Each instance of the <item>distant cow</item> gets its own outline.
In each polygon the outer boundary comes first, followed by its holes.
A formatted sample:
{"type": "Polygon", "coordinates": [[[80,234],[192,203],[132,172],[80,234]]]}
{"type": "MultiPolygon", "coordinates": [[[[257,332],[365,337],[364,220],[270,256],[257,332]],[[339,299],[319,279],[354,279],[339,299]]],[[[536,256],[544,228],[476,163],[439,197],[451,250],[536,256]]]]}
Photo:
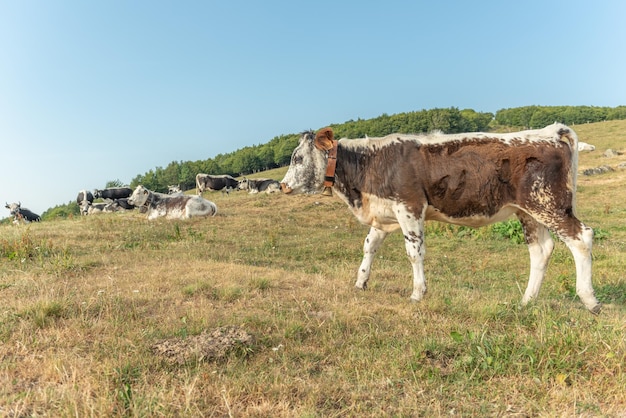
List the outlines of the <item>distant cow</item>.
{"type": "Polygon", "coordinates": [[[271,179],[248,179],[244,177],[239,183],[238,189],[243,190],[247,190],[251,194],[262,192],[268,193],[280,192],[280,184],[278,181],[271,179]]]}
{"type": "Polygon", "coordinates": [[[237,188],[239,183],[236,179],[229,175],[211,175],[207,174],[199,173],[196,177],[197,194],[199,195],[206,190],[215,191],[220,191],[220,190],[228,192],[232,190],[237,188]]]}
{"type": "Polygon", "coordinates": [[[579,141],[578,146],[578,151],[593,151],[595,150],[595,146],[581,141],[579,141]]]}
{"type": "Polygon", "coordinates": [[[189,195],[180,195],[172,196],[165,194],[153,192],[140,185],[134,191],[132,195],[129,199],[130,203],[138,207],[146,207],[148,214],[147,219],[151,220],[163,216],[169,219],[187,219],[191,217],[202,216],[214,216],[217,212],[217,207],[214,203],[199,196],[189,195]]]}
{"type": "Polygon", "coordinates": [[[168,185],[168,193],[169,195],[178,194],[182,193],[182,189],[181,189],[180,185],[168,185]]]}
{"type": "Polygon", "coordinates": [[[126,198],[130,197],[133,192],[132,188],[126,187],[116,187],[112,188],[108,188],[101,190],[96,189],[93,194],[96,199],[100,198],[103,199],[108,199],[113,200],[122,198],[126,198]]]}
{"type": "Polygon", "coordinates": [[[83,201],[81,208],[81,213],[85,215],[90,215],[97,214],[105,212],[114,212],[117,210],[113,202],[104,202],[92,203],[87,201],[83,201]]]}
{"type": "Polygon", "coordinates": [[[26,208],[21,208],[21,202],[9,204],[5,202],[6,203],[5,207],[10,210],[10,214],[14,216],[14,223],[18,223],[21,219],[25,222],[37,222],[41,221],[41,217],[37,214],[33,212],[26,208]]]}
{"type": "Polygon", "coordinates": [[[361,222],[371,227],[364,244],[364,256],[357,275],[356,288],[366,288],[375,254],[389,232],[400,228],[404,236],[406,250],[412,265],[414,282],[411,300],[420,301],[426,292],[424,269],[424,221],[431,220],[476,227],[504,220],[515,214],[521,222],[530,254],[530,273],[528,285],[522,299],[522,305],[537,297],[554,245],[550,231],[562,240],[573,254],[576,270],[576,292],[585,306],[595,314],[602,308],[594,294],[591,275],[592,261],[591,255],[593,231],[574,216],[578,149],[578,139],[574,131],[562,124],[554,124],[543,129],[502,134],[482,133],[415,135],[392,134],[382,138],[348,139],[335,140],[331,128],[304,133],[292,155],[290,166],[281,184],[284,193],[318,193],[326,186],[325,194],[336,192],[361,222]]]}
{"type": "Polygon", "coordinates": [[[76,201],[79,206],[81,205],[83,201],[87,201],[92,203],[94,199],[94,195],[89,191],[85,190],[81,190],[78,194],[76,200],[76,201]]]}

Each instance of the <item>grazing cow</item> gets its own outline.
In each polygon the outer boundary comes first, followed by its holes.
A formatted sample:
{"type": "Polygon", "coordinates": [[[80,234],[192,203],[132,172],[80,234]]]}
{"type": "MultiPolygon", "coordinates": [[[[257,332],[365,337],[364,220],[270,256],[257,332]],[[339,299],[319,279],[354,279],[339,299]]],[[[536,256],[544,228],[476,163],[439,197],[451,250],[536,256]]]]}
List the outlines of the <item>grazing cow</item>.
{"type": "Polygon", "coordinates": [[[27,223],[32,222],[37,222],[41,221],[41,217],[37,214],[33,212],[26,208],[21,208],[21,202],[8,204],[9,203],[5,202],[5,207],[10,210],[10,214],[14,216],[14,223],[19,223],[20,219],[27,223]]]}
{"type": "Polygon", "coordinates": [[[251,194],[262,192],[268,193],[280,192],[280,184],[278,181],[271,179],[248,179],[244,177],[239,183],[238,189],[243,190],[247,190],[251,194]]]}
{"type": "Polygon", "coordinates": [[[172,196],[165,194],[153,192],[140,185],[134,191],[132,195],[129,199],[130,203],[138,207],[146,207],[148,214],[147,219],[151,220],[160,217],[164,216],[168,219],[187,219],[191,217],[202,216],[215,216],[217,212],[217,207],[214,203],[199,196],[187,195],[178,195],[172,196]]]}
{"type": "Polygon", "coordinates": [[[215,191],[224,191],[228,193],[232,190],[237,188],[239,183],[236,179],[229,175],[212,175],[200,173],[196,175],[197,194],[199,195],[206,190],[215,191]]]}
{"type": "Polygon", "coordinates": [[[93,203],[94,198],[93,194],[89,191],[85,190],[81,190],[78,194],[76,200],[77,204],[80,206],[82,205],[83,201],[87,201],[93,203]]]}
{"type": "Polygon", "coordinates": [[[103,190],[94,190],[94,198],[98,199],[98,198],[114,200],[116,199],[127,198],[133,193],[132,189],[128,187],[115,187],[113,188],[107,188],[103,190]]]}
{"type": "Polygon", "coordinates": [[[425,251],[424,240],[424,221],[431,220],[476,227],[502,221],[515,214],[521,222],[530,254],[530,273],[528,285],[522,299],[522,305],[537,297],[554,245],[549,230],[565,243],[573,255],[576,271],[576,292],[587,309],[597,314],[602,308],[594,294],[591,275],[592,260],[591,255],[593,231],[574,215],[578,149],[578,139],[574,131],[562,124],[554,124],[543,129],[502,134],[484,133],[413,135],[392,134],[382,138],[348,139],[335,140],[331,128],[304,133],[292,155],[290,167],[280,185],[284,193],[318,193],[324,188],[324,194],[337,193],[361,222],[371,227],[364,244],[364,254],[355,285],[360,289],[366,288],[375,254],[389,232],[400,228],[404,236],[406,251],[412,265],[414,282],[411,300],[420,301],[426,292],[423,260],[425,251]]]}

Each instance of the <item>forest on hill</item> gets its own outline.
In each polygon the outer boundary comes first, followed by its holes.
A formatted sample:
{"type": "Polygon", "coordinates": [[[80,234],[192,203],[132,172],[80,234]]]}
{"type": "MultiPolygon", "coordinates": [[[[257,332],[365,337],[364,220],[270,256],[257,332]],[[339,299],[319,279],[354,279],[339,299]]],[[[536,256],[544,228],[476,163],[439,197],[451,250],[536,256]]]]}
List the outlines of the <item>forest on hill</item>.
{"type": "MultiPolygon", "coordinates": [[[[477,112],[471,109],[440,108],[402,113],[391,115],[384,114],[375,118],[351,120],[340,124],[331,124],[337,138],[379,137],[392,133],[422,133],[438,130],[447,133],[490,131],[539,128],[557,122],[569,125],[626,119],[626,106],[611,107],[579,106],[526,106],[498,110],[495,114],[487,112],[477,112]]],[[[195,178],[197,173],[216,174],[229,174],[236,177],[288,165],[293,150],[299,142],[300,133],[279,135],[264,144],[250,146],[225,154],[219,154],[212,158],[194,161],[173,161],[165,167],[159,166],[133,178],[130,184],[133,188],[140,184],[154,191],[167,192],[168,185],[180,185],[183,190],[195,188],[195,178]]],[[[42,214],[43,219],[69,216],[69,214],[78,214],[78,205],[70,203],[52,208],[42,214]]],[[[123,185],[118,179],[107,183],[106,187],[114,187],[123,185]]]]}
{"type": "MultiPolygon", "coordinates": [[[[422,133],[438,130],[447,133],[494,131],[502,128],[529,129],[542,127],[557,122],[571,125],[621,119],[626,119],[626,106],[615,107],[573,106],[526,106],[517,108],[501,109],[494,114],[487,112],[477,112],[471,109],[440,108],[402,113],[391,115],[384,114],[376,118],[352,120],[339,124],[331,125],[337,138],[378,137],[393,133],[422,133]]],[[[167,186],[178,184],[184,191],[195,187],[195,177],[197,173],[216,174],[229,174],[236,177],[287,165],[300,137],[300,132],[275,137],[265,144],[251,146],[203,160],[179,162],[173,161],[165,167],[157,167],[132,179],[131,187],[142,184],[153,191],[167,192],[167,186]]]]}

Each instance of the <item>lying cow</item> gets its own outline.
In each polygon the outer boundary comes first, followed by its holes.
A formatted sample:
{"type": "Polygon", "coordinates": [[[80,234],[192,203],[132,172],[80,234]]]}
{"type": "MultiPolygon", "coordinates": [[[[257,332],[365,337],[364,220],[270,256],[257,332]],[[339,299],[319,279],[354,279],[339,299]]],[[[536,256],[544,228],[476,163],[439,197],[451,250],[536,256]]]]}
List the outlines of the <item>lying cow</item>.
{"type": "Polygon", "coordinates": [[[5,207],[10,210],[10,214],[14,217],[14,223],[19,223],[19,221],[23,221],[27,223],[32,222],[37,222],[41,221],[41,217],[37,214],[33,212],[26,208],[21,208],[21,202],[8,204],[9,203],[5,202],[5,207]]]}
{"type": "Polygon", "coordinates": [[[81,205],[81,213],[84,215],[92,215],[101,213],[106,212],[115,212],[117,209],[113,202],[102,202],[92,203],[88,201],[84,201],[81,205]]]}
{"type": "Polygon", "coordinates": [[[205,190],[216,191],[224,191],[227,193],[234,189],[237,189],[239,183],[236,179],[229,175],[212,175],[200,173],[196,177],[197,195],[201,195],[205,190]]]}
{"type": "Polygon", "coordinates": [[[133,192],[132,188],[126,187],[115,187],[111,188],[107,188],[102,190],[95,189],[93,195],[95,199],[99,198],[112,200],[124,198],[128,198],[133,192]]]}
{"type": "Polygon", "coordinates": [[[151,220],[163,216],[169,219],[187,219],[191,217],[202,216],[215,216],[217,212],[217,207],[214,203],[199,196],[191,195],[180,195],[172,196],[165,194],[153,192],[140,185],[134,191],[128,201],[136,207],[147,207],[147,219],[151,220]]]}
{"type": "Polygon", "coordinates": [[[578,140],[574,131],[562,124],[554,124],[543,129],[503,134],[487,133],[412,135],[393,134],[382,138],[348,139],[335,140],[331,128],[304,133],[292,155],[290,167],[280,185],[285,193],[318,193],[325,187],[325,194],[337,193],[361,222],[371,227],[364,244],[364,256],[357,275],[356,288],[366,288],[375,254],[389,232],[401,228],[405,239],[405,247],[413,268],[413,285],[412,300],[420,301],[426,292],[423,260],[425,251],[424,240],[424,221],[431,220],[476,227],[502,221],[515,214],[521,222],[530,254],[530,273],[528,285],[522,299],[522,305],[537,297],[554,245],[550,230],[565,243],[573,255],[576,268],[576,291],[584,305],[595,314],[602,308],[594,294],[591,275],[592,263],[591,255],[593,231],[574,216],[578,149],[578,140]]]}
{"type": "Polygon", "coordinates": [[[119,199],[115,199],[111,204],[117,211],[126,210],[132,210],[136,207],[128,201],[130,199],[128,198],[121,198],[119,199]]]}
{"type": "Polygon", "coordinates": [[[269,193],[280,192],[280,184],[278,181],[271,179],[248,179],[244,177],[239,183],[238,189],[243,190],[247,190],[251,194],[262,192],[269,193]]]}

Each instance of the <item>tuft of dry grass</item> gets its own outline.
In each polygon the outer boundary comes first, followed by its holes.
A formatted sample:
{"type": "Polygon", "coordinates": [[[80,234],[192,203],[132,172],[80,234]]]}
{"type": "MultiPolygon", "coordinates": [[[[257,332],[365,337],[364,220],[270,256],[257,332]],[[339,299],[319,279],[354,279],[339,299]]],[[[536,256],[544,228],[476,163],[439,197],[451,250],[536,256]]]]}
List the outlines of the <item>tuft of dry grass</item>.
{"type": "MultiPolygon", "coordinates": [[[[564,245],[558,243],[539,300],[524,309],[517,307],[528,277],[528,250],[492,228],[472,230],[434,223],[428,225],[426,271],[429,292],[422,304],[409,303],[412,282],[401,234],[392,234],[377,255],[368,292],[355,291],[353,286],[367,228],[358,224],[339,200],[317,196],[299,196],[204,193],[220,207],[217,217],[184,221],[148,220],[139,213],[119,213],[0,228],[0,416],[238,416],[256,417],[502,415],[563,416],[619,416],[626,413],[625,371],[626,247],[624,170],[592,177],[579,177],[578,213],[583,221],[595,229],[594,286],[605,308],[600,316],[590,315],[576,298],[573,260],[564,245]],[[183,361],[167,361],[156,348],[165,341],[180,351],[183,361]],[[216,338],[229,343],[214,352],[216,338]],[[225,338],[229,331],[250,339],[225,338]]],[[[597,145],[593,153],[580,153],[581,169],[601,164],[604,148],[624,149],[626,121],[575,126],[581,140],[597,145]]]]}

